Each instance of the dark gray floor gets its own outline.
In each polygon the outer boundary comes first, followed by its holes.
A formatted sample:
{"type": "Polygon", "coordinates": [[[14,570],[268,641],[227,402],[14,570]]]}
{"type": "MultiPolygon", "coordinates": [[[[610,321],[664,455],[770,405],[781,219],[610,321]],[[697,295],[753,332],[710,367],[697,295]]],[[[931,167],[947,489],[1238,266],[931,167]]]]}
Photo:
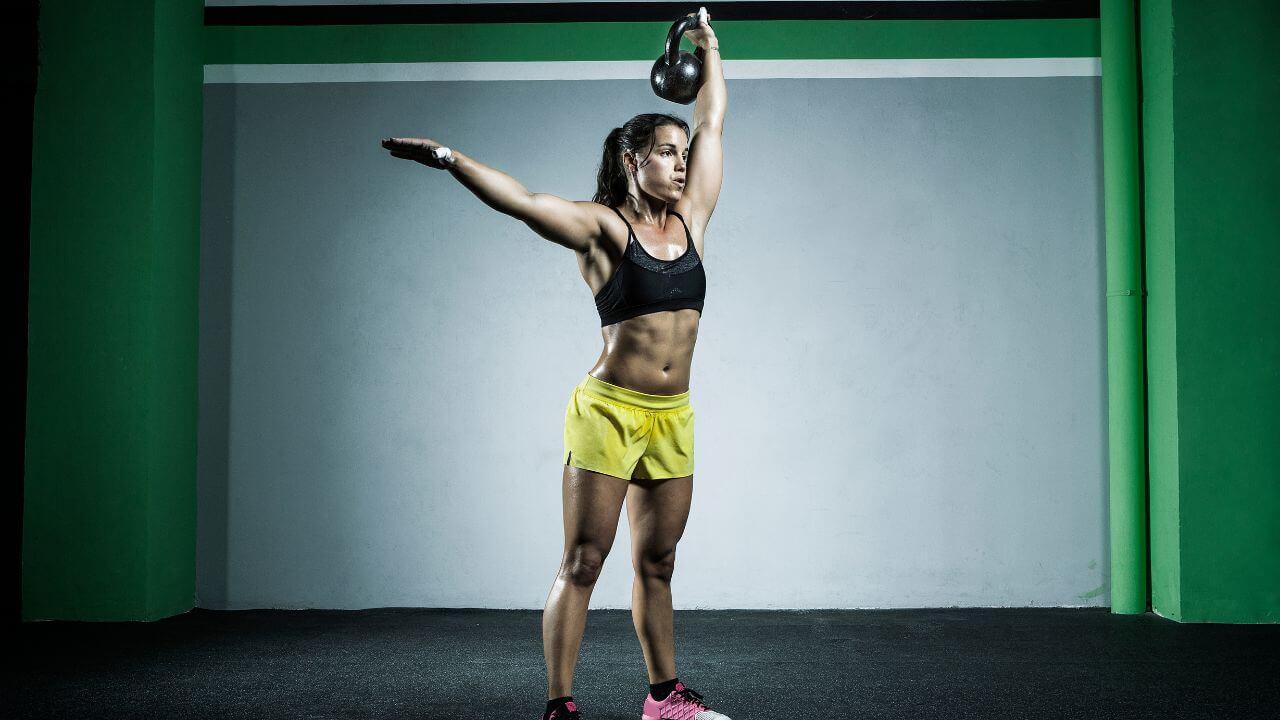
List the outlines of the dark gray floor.
{"type": "MultiPolygon", "coordinates": [[[[714,708],[736,720],[815,718],[940,719],[981,718],[1280,719],[1280,625],[1177,624],[1154,615],[1120,616],[1103,609],[1036,609],[1032,608],[853,611],[676,611],[677,674],[714,708]]],[[[545,671],[541,642],[541,611],[379,609],[363,611],[195,611],[154,623],[25,622],[18,631],[24,666],[5,682],[3,717],[126,718],[444,718],[537,720],[545,705],[545,671]]],[[[638,720],[648,679],[628,611],[591,611],[573,688],[585,720],[638,720]]]]}

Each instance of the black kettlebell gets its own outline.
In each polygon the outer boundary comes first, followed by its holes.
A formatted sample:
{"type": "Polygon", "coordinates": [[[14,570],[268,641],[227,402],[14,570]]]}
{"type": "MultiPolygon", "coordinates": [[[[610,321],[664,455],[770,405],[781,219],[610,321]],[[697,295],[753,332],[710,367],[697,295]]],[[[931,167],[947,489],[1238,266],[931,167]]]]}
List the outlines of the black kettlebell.
{"type": "Polygon", "coordinates": [[[675,103],[688,104],[695,99],[703,80],[701,60],[693,54],[679,50],[680,39],[687,30],[697,27],[700,21],[697,15],[684,15],[673,24],[666,39],[665,51],[655,62],[651,71],[651,85],[658,96],[675,103]]]}

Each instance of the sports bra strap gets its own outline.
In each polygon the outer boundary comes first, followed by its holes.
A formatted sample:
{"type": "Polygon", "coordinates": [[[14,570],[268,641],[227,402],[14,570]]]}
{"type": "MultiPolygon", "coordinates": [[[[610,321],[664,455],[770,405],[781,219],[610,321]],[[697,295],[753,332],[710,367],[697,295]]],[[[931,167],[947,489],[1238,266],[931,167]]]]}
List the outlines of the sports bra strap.
{"type": "Polygon", "coordinates": [[[667,211],[679,218],[686,232],[687,240],[692,246],[692,237],[687,225],[682,216],[678,213],[673,210],[667,211]]]}
{"type": "Polygon", "coordinates": [[[634,231],[629,222],[616,206],[608,206],[622,219],[623,219],[627,226],[629,231],[629,239],[631,235],[634,235],[634,231]]]}

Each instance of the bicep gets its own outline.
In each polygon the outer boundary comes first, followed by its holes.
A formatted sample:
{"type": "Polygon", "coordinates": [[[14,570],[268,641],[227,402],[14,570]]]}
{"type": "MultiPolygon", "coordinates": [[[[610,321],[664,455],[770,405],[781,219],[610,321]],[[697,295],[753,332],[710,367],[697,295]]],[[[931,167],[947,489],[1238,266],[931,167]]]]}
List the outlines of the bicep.
{"type": "Polygon", "coordinates": [[[515,215],[541,237],[578,252],[586,252],[603,232],[599,213],[591,205],[598,205],[591,201],[571,201],[547,193],[534,193],[515,215]]]}
{"type": "Polygon", "coordinates": [[[697,128],[690,144],[685,193],[692,221],[705,228],[715,206],[722,186],[723,168],[722,132],[719,127],[702,125],[697,128]]]}

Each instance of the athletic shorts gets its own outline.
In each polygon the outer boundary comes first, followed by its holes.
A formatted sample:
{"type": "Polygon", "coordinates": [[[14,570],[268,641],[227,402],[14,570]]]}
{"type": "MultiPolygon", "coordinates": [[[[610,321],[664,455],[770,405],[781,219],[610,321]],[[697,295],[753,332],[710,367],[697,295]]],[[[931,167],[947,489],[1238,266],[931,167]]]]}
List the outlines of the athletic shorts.
{"type": "Polygon", "coordinates": [[[694,413],[689,400],[689,391],[672,395],[649,394],[604,382],[589,374],[573,389],[565,414],[563,460],[565,464],[622,478],[655,479],[691,476],[694,470],[694,413]]]}

